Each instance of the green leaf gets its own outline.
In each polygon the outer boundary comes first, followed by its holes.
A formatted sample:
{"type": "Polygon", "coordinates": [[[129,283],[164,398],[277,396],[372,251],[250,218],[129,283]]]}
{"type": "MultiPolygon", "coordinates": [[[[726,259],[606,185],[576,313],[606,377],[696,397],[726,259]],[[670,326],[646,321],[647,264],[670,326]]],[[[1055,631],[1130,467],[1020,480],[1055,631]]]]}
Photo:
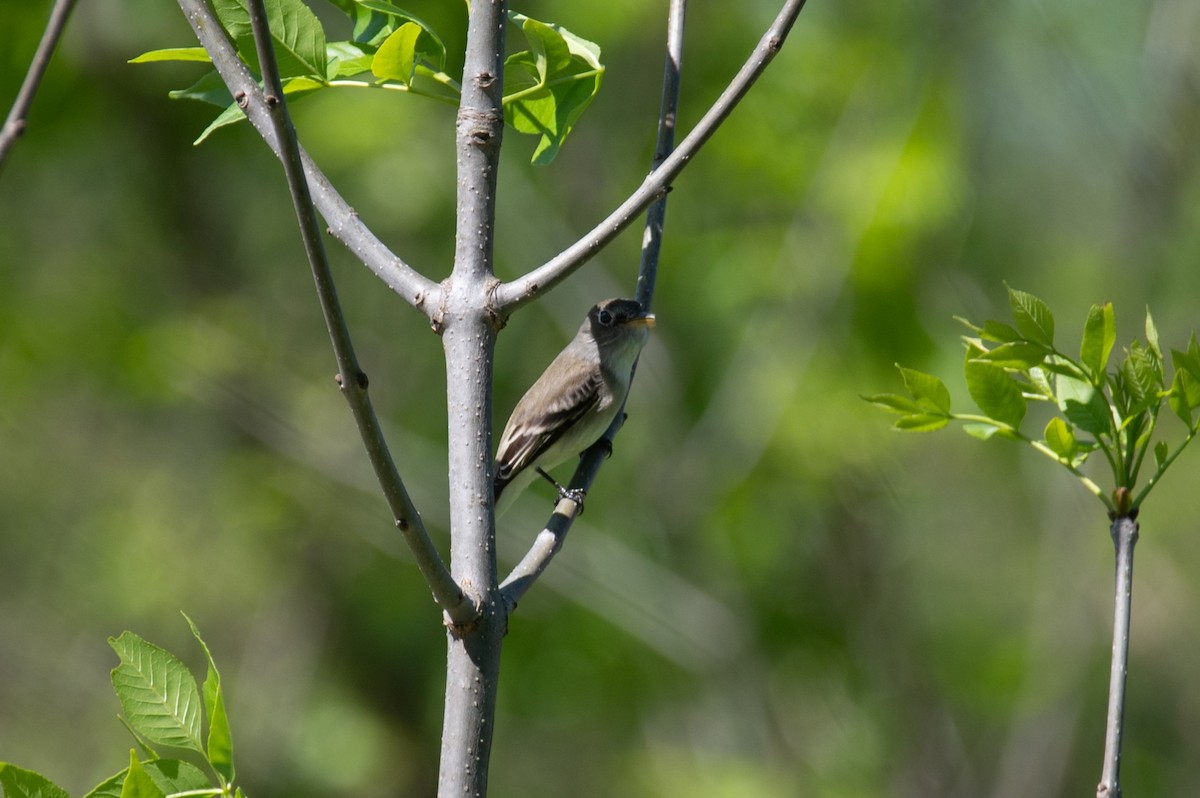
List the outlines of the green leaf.
{"type": "Polygon", "coordinates": [[[187,749],[203,754],[201,741],[200,696],[194,677],[175,656],[126,630],[117,638],[109,638],[109,644],[121,659],[121,664],[112,671],[111,678],[126,717],[134,730],[152,743],[187,749]]]}
{"type": "Polygon", "coordinates": [[[128,63],[134,64],[164,62],[196,62],[211,63],[210,57],[204,47],[177,47],[149,51],[129,60],[128,63]]]}
{"type": "MultiPolygon", "coordinates": [[[[417,49],[424,56],[439,70],[445,65],[446,48],[442,40],[433,29],[419,17],[384,0],[356,0],[359,6],[374,13],[385,15],[395,20],[416,24],[425,32],[417,49]]],[[[386,35],[377,35],[371,44],[380,44],[394,28],[396,22],[392,21],[386,35]]]]}
{"type": "Polygon", "coordinates": [[[902,417],[895,422],[894,429],[911,432],[925,432],[938,430],[946,426],[949,422],[949,415],[925,413],[906,416],[902,417]]]}
{"type": "Polygon", "coordinates": [[[963,317],[955,316],[953,318],[972,330],[982,339],[999,343],[1007,343],[1020,340],[1021,336],[1015,329],[1004,323],[988,319],[981,327],[973,324],[963,317]]]}
{"type": "Polygon", "coordinates": [[[514,12],[509,12],[509,20],[520,26],[530,46],[529,50],[513,53],[506,61],[506,88],[513,89],[503,99],[506,122],[519,132],[540,136],[532,161],[536,164],[547,164],[553,160],[577,120],[599,91],[605,67],[600,63],[600,47],[556,25],[544,23],[514,12]]]}
{"type": "Polygon", "coordinates": [[[374,48],[351,42],[329,42],[326,49],[327,63],[327,77],[331,80],[341,77],[347,77],[364,73],[371,71],[371,65],[374,58],[374,48]]]}
{"type": "Polygon", "coordinates": [[[1121,368],[1131,394],[1137,403],[1143,403],[1156,397],[1163,387],[1163,378],[1161,362],[1151,349],[1143,348],[1135,341],[1131,346],[1121,368]]]}
{"type": "Polygon", "coordinates": [[[1054,453],[1067,462],[1073,462],[1075,457],[1079,450],[1079,445],[1069,425],[1059,417],[1053,417],[1047,424],[1044,433],[1044,438],[1047,445],[1054,453]]]}
{"type": "Polygon", "coordinates": [[[207,758],[214,769],[224,777],[227,782],[232,782],[235,777],[232,736],[221,687],[221,678],[210,650],[192,619],[183,614],[195,638],[201,646],[207,661],[207,673],[203,685],[203,695],[207,716],[209,732],[207,744],[207,758]]]}
{"type": "Polygon", "coordinates": [[[1094,385],[1102,385],[1108,360],[1116,338],[1115,317],[1112,302],[1101,305],[1093,305],[1089,311],[1081,344],[1080,361],[1090,374],[1094,385]]]}
{"type": "Polygon", "coordinates": [[[861,395],[862,399],[876,406],[888,411],[904,415],[915,414],[924,412],[924,408],[913,399],[895,394],[861,395]]]}
{"type": "Polygon", "coordinates": [[[1163,360],[1163,354],[1159,344],[1159,338],[1157,329],[1150,312],[1149,307],[1147,307],[1145,323],[1145,332],[1147,343],[1150,349],[1159,361],[1163,360]]]}
{"type": "Polygon", "coordinates": [[[190,87],[186,89],[170,91],[168,95],[171,99],[187,99],[203,102],[225,108],[233,103],[233,98],[219,73],[215,69],[209,71],[190,87]]]}
{"type": "Polygon", "coordinates": [[[976,359],[967,359],[964,365],[964,372],[969,393],[984,414],[1015,429],[1019,426],[1026,413],[1026,403],[1019,384],[1006,373],[1004,369],[985,361],[976,359]]]}
{"type": "Polygon", "coordinates": [[[948,389],[940,379],[932,375],[897,365],[905,385],[910,394],[925,411],[932,411],[943,414],[950,414],[950,397],[948,389]]]}
{"type": "Polygon", "coordinates": [[[1096,436],[1112,434],[1112,419],[1102,392],[1088,381],[1060,375],[1056,381],[1058,405],[1068,421],[1084,431],[1096,436]]]}
{"type": "Polygon", "coordinates": [[[1007,368],[1026,369],[1041,365],[1045,358],[1051,354],[1051,350],[1040,344],[1027,341],[1018,341],[999,345],[983,354],[978,355],[978,359],[987,361],[996,366],[1007,368]]]}
{"type": "Polygon", "coordinates": [[[993,437],[999,436],[1009,438],[1013,437],[1011,431],[1006,428],[991,424],[981,423],[970,423],[963,425],[963,431],[972,436],[980,440],[988,440],[993,437]]]}
{"type": "Polygon", "coordinates": [[[390,24],[391,17],[387,14],[371,9],[354,0],[330,0],[331,3],[346,13],[352,24],[352,38],[353,42],[376,45],[390,34],[392,28],[390,24]]]}
{"type": "MultiPolygon", "coordinates": [[[[324,81],[326,73],[326,39],[324,31],[317,17],[302,0],[263,0],[281,78],[305,76],[324,81]]],[[[214,9],[226,30],[236,44],[240,55],[252,69],[261,74],[246,4],[246,0],[213,0],[214,9]]]]}
{"type": "Polygon", "coordinates": [[[136,751],[130,750],[130,763],[121,789],[120,798],[165,798],[165,794],[155,783],[143,768],[137,757],[136,751]]]}
{"type": "MultiPolygon", "coordinates": [[[[193,143],[193,146],[198,146],[218,129],[241,122],[246,118],[242,109],[235,103],[231,103],[209,125],[193,143]]],[[[286,78],[283,82],[284,94],[289,102],[296,100],[319,89],[324,88],[325,84],[307,77],[286,78]]]]}
{"type": "Polygon", "coordinates": [[[1190,351],[1186,352],[1174,349],[1171,350],[1172,360],[1172,365],[1176,371],[1183,370],[1187,372],[1194,380],[1200,381],[1200,352],[1194,353],[1190,351]]]}
{"type": "Polygon", "coordinates": [[[1157,469],[1161,470],[1166,465],[1169,454],[1169,445],[1164,441],[1159,441],[1154,448],[1154,456],[1157,469]]]}
{"type": "MultiPolygon", "coordinates": [[[[208,777],[198,768],[190,763],[175,759],[156,759],[141,763],[142,769],[153,781],[162,792],[169,795],[191,791],[211,789],[212,785],[208,777]]],[[[98,785],[86,794],[83,798],[120,798],[122,788],[128,771],[126,768],[98,785]]]]}
{"type": "Polygon", "coordinates": [[[380,46],[371,62],[371,71],[377,77],[384,80],[397,80],[408,86],[411,82],[416,65],[417,53],[417,43],[422,33],[422,29],[414,23],[405,23],[395,30],[380,46]]]}
{"type": "Polygon", "coordinates": [[[1184,423],[1190,430],[1193,426],[1192,412],[1200,405],[1200,381],[1193,377],[1189,371],[1180,369],[1177,366],[1168,396],[1168,403],[1172,410],[1184,423]]]}
{"type": "Polygon", "coordinates": [[[69,794],[40,774],[30,770],[26,770],[0,761],[0,790],[6,798],[69,798],[69,794]]]}
{"type": "Polygon", "coordinates": [[[1029,293],[1010,288],[1008,290],[1010,305],[1016,328],[1024,339],[1049,347],[1053,347],[1054,321],[1050,309],[1043,301],[1029,293]]]}

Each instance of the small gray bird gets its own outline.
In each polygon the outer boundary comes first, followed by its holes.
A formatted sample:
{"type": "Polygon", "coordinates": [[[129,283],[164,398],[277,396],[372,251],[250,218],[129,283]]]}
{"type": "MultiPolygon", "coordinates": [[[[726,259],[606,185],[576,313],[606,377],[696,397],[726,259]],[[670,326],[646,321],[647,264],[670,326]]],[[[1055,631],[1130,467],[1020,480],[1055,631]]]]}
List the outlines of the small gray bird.
{"type": "Polygon", "coordinates": [[[582,453],[603,435],[624,403],[631,381],[634,364],[656,320],[636,300],[608,299],[591,308],[577,334],[515,406],[501,437],[494,466],[494,492],[498,515],[540,474],[553,481],[544,471],[582,453]]]}

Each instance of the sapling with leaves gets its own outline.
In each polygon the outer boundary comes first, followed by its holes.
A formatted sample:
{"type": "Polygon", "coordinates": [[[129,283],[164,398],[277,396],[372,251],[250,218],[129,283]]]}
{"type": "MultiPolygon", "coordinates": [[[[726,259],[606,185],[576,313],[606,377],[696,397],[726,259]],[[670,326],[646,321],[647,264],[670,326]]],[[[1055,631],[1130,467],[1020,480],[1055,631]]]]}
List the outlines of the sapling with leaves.
{"type": "Polygon", "coordinates": [[[879,394],[862,397],[876,406],[900,416],[894,428],[904,431],[933,431],[961,421],[966,432],[982,439],[998,437],[1022,442],[1070,471],[1107,509],[1117,562],[1113,649],[1104,766],[1097,796],[1120,796],[1119,769],[1128,645],[1133,549],[1140,530],[1135,518],[1148,495],[1200,429],[1200,346],[1194,332],[1186,348],[1170,350],[1172,377],[1166,379],[1166,362],[1152,316],[1147,309],[1144,342],[1133,341],[1118,364],[1109,367],[1117,335],[1113,304],[1094,305],[1088,312],[1077,358],[1058,348],[1055,342],[1055,320],[1047,303],[1029,293],[1008,288],[1012,324],[990,320],[981,325],[956,317],[971,333],[962,337],[965,346],[964,377],[968,391],[981,414],[953,412],[948,388],[939,377],[897,365],[908,395],[879,394]],[[1185,434],[1173,444],[1156,435],[1164,402],[1185,426],[1185,434]],[[1037,436],[1021,430],[1030,402],[1043,403],[1055,412],[1037,436]],[[1098,455],[1107,465],[1113,481],[1107,490],[1082,471],[1084,464],[1098,455]],[[1152,461],[1153,471],[1143,484],[1138,481],[1152,461]]]}
{"type": "MultiPolygon", "coordinates": [[[[208,646],[194,623],[185,615],[188,625],[204,653],[207,665],[205,679],[199,688],[193,675],[178,657],[128,631],[108,641],[120,660],[110,677],[123,711],[122,721],[142,753],[131,749],[128,766],[91,789],[83,798],[181,798],[185,796],[220,796],[226,798],[245,798],[242,789],[234,784],[233,741],[219,672],[208,646]]],[[[41,774],[0,761],[0,794],[8,798],[68,798],[68,793],[41,774]]]]}

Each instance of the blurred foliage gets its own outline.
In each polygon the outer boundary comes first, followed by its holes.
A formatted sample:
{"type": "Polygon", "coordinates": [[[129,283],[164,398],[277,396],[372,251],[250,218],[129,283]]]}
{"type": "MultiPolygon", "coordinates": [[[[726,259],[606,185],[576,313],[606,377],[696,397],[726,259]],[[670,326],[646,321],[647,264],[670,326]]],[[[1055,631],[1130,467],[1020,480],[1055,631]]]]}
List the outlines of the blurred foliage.
{"type": "MultiPolygon", "coordinates": [[[[1074,483],[1025,451],[948,434],[920,441],[897,435],[856,395],[892,385],[894,361],[946,375],[962,363],[953,314],[996,318],[1006,307],[1002,281],[1031,290],[1068,319],[1113,299],[1122,329],[1133,329],[1149,303],[1163,341],[1187,340],[1200,290],[1200,16],[1190,0],[1130,4],[923,2],[907,4],[810,4],[774,65],[674,188],[656,306],[660,322],[640,366],[626,429],[565,549],[513,618],[506,646],[492,774],[494,796],[1065,796],[1090,791],[1099,776],[1108,664],[1112,568],[1106,517],[1074,483]]],[[[245,125],[190,147],[210,112],[165,96],[195,74],[185,65],[127,66],[138,52],[192,41],[187,24],[172,3],[102,0],[80,4],[0,186],[0,760],[42,771],[77,795],[126,761],[130,742],[114,725],[107,637],[129,628],[175,652],[195,652],[176,612],[195,617],[222,668],[243,786],[254,797],[430,795],[435,784],[445,656],[441,620],[388,521],[344,406],[278,165],[245,125]],[[343,763],[334,773],[305,768],[315,750],[343,763]]],[[[662,56],[662,9],[628,0],[599,4],[532,2],[516,11],[561,24],[605,48],[605,84],[551,168],[529,166],[534,142],[510,135],[500,178],[498,272],[507,279],[553,256],[636,187],[651,158],[662,56]]],[[[1200,463],[1185,453],[1141,512],[1123,779],[1129,793],[1185,794],[1200,776],[1200,599],[1195,524],[1200,463]]],[[[447,275],[453,250],[453,109],[369,93],[320,93],[294,109],[303,143],[382,239],[436,280],[447,275]]],[[[446,548],[441,346],[423,322],[346,253],[331,246],[361,357],[413,496],[446,548]]],[[[632,292],[639,238],[631,231],[553,295],[510,320],[497,351],[496,416],[501,420],[598,298],[632,292]]],[[[680,126],[685,131],[726,83],[774,13],[774,4],[758,0],[737,7],[692,4],[680,126]]],[[[0,28],[0,98],[13,97],[44,23],[44,2],[7,5],[0,28]]],[[[464,5],[422,0],[410,7],[444,37],[449,75],[461,72],[464,5]]],[[[500,556],[511,564],[550,508],[536,487],[502,522],[500,556]]]]}

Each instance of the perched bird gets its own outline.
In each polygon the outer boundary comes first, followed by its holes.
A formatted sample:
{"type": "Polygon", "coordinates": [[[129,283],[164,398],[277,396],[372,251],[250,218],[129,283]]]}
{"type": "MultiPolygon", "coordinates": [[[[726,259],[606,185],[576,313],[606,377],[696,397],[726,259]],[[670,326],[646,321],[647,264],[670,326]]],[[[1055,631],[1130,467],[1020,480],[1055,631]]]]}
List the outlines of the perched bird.
{"type": "Polygon", "coordinates": [[[634,299],[608,299],[592,307],[576,335],[515,406],[500,439],[494,467],[494,494],[499,514],[540,474],[556,484],[561,496],[567,492],[543,471],[585,451],[605,433],[625,401],[631,382],[633,367],[656,319],[634,299]]]}

